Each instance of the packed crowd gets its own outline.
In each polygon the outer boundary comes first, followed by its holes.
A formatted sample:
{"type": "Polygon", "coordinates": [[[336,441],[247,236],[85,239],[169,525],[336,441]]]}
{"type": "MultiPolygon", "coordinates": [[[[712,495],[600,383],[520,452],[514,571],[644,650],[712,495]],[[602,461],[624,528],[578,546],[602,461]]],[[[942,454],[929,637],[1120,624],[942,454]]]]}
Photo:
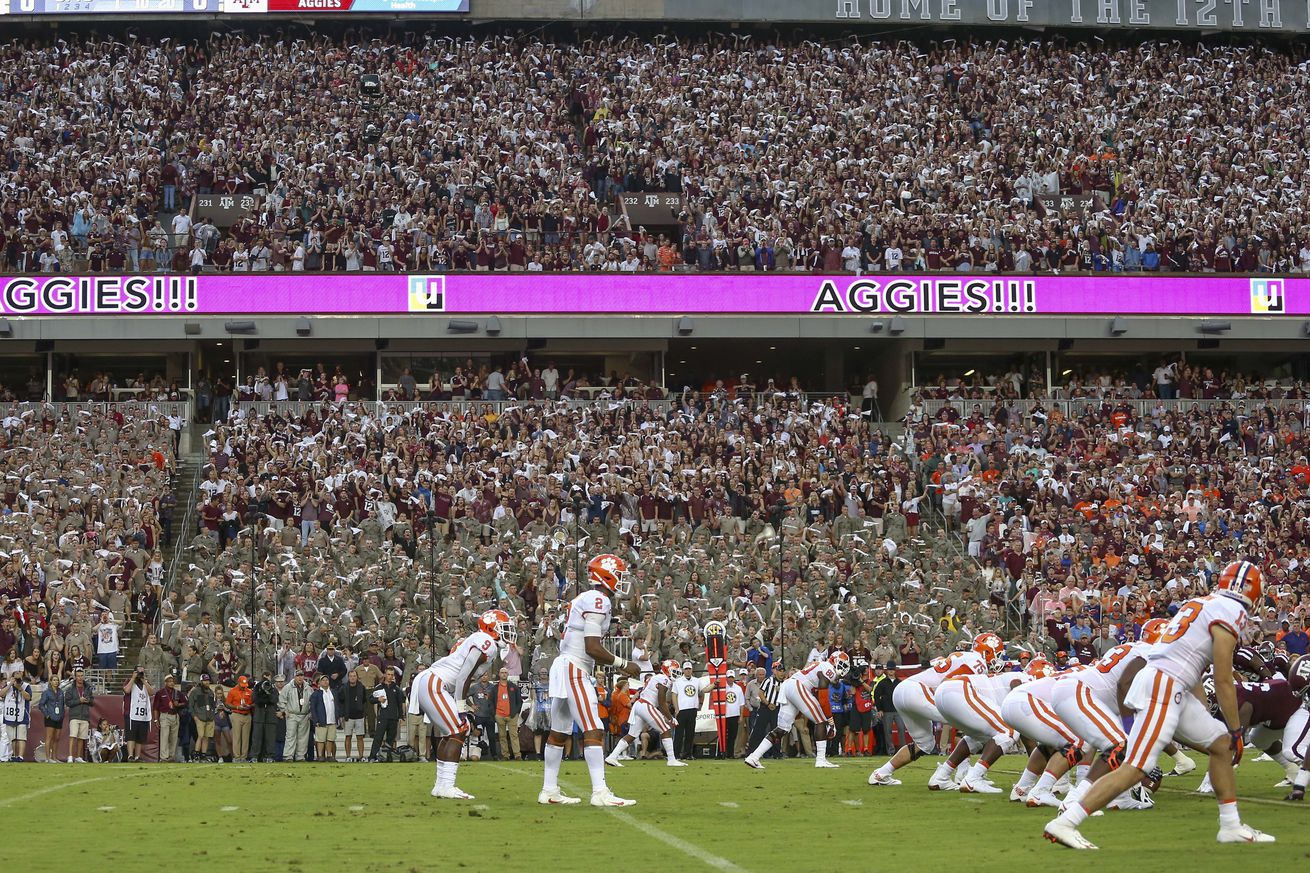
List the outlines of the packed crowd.
{"type": "Polygon", "coordinates": [[[0,168],[0,271],[274,270],[640,270],[1303,271],[1310,270],[1310,240],[1299,217],[1307,211],[1307,140],[1300,98],[1310,83],[1303,47],[1166,43],[1068,44],[1060,40],[823,42],[758,34],[641,37],[603,34],[561,42],[539,34],[450,36],[436,30],[377,33],[320,28],[304,39],[233,29],[196,39],[66,34],[0,45],[0,126],[7,144],[0,168]],[[621,192],[680,192],[684,208],[677,225],[632,228],[614,202],[621,192]],[[189,206],[196,193],[249,197],[249,214],[228,228],[189,206]],[[1062,214],[1038,198],[1071,194],[1087,211],[1062,214]],[[365,73],[381,78],[377,99],[358,93],[365,73]]]}
{"type": "MultiPolygon", "coordinates": [[[[0,415],[0,466],[5,480],[0,500],[0,658],[4,683],[4,721],[8,730],[25,721],[47,685],[57,690],[78,676],[80,688],[92,669],[114,670],[126,636],[156,625],[165,572],[162,549],[171,536],[175,499],[170,488],[176,457],[169,422],[144,405],[123,404],[106,411],[61,411],[44,404],[6,406],[0,415]]],[[[78,730],[84,741],[89,735],[89,724],[78,730]]],[[[16,752],[21,755],[27,740],[25,734],[16,752]]]]}
{"type": "Polygon", "coordinates": [[[1011,366],[1003,371],[972,368],[963,375],[953,374],[930,377],[915,390],[916,401],[1015,399],[1090,400],[1229,400],[1233,401],[1293,400],[1310,398],[1310,387],[1304,380],[1261,373],[1216,368],[1167,356],[1159,359],[1140,359],[1121,367],[1076,366],[1052,372],[1049,391],[1044,368],[1036,366],[1011,366]]]}

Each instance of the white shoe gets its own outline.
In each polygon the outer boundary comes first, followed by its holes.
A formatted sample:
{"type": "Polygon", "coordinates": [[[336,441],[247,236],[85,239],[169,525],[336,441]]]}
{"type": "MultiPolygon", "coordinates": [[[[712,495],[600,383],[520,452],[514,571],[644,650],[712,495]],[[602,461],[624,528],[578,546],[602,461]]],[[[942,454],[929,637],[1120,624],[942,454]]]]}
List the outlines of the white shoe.
{"type": "Polygon", "coordinates": [[[1271,762],[1274,760],[1267,752],[1262,754],[1254,760],[1256,763],[1267,762],[1271,762]]]}
{"type": "Polygon", "coordinates": [[[759,760],[749,757],[747,757],[742,760],[746,765],[754,769],[760,770],[764,770],[765,768],[759,760]]]}
{"type": "Polygon", "coordinates": [[[935,772],[928,784],[929,791],[949,791],[958,790],[960,784],[949,775],[940,778],[935,772]]]}
{"type": "Polygon", "coordinates": [[[667,762],[667,766],[672,767],[684,767],[688,766],[686,762],[680,760],[674,759],[669,759],[667,762]]]}
{"type": "Polygon", "coordinates": [[[1064,796],[1072,789],[1072,786],[1068,772],[1059,778],[1051,788],[1051,793],[1064,796]]]}
{"type": "Polygon", "coordinates": [[[897,786],[902,784],[902,782],[890,776],[881,776],[878,771],[874,771],[868,778],[868,785],[897,786]]]}
{"type": "Polygon", "coordinates": [[[1009,800],[1013,802],[1019,802],[1025,800],[1029,793],[1029,788],[1020,788],[1017,784],[1010,789],[1009,800]]]}
{"type": "MultiPolygon", "coordinates": [[[[1069,800],[1059,801],[1058,808],[1062,814],[1069,809],[1073,805],[1069,800]]],[[[1104,811],[1099,809],[1091,813],[1090,812],[1090,817],[1100,817],[1104,816],[1104,811]]]]}
{"type": "Polygon", "coordinates": [[[1038,792],[1031,792],[1026,799],[1026,805],[1030,808],[1039,808],[1044,806],[1058,809],[1062,809],[1062,804],[1058,797],[1052,792],[1048,790],[1038,792]]]}
{"type": "Polygon", "coordinates": [[[1176,758],[1174,768],[1168,775],[1181,776],[1191,772],[1196,769],[1197,765],[1191,758],[1180,753],[1176,758]]]}
{"type": "Polygon", "coordinates": [[[1220,828],[1217,837],[1218,843],[1276,843],[1275,837],[1257,830],[1244,823],[1234,828],[1220,828]]]}
{"type": "Polygon", "coordinates": [[[1004,792],[1000,789],[984,779],[962,782],[958,790],[963,793],[999,794],[1004,792]]]}
{"type": "Polygon", "coordinates": [[[75,760],[71,755],[67,757],[67,761],[65,762],[70,764],[75,763],[75,760]]]}
{"type": "Polygon", "coordinates": [[[617,760],[624,761],[629,761],[636,760],[634,756],[630,752],[626,751],[623,754],[617,757],[617,760]]]}
{"type": "Polygon", "coordinates": [[[549,805],[572,805],[582,803],[580,798],[568,796],[563,794],[557,789],[549,791],[543,789],[539,794],[538,799],[538,804],[549,805]]]}
{"type": "Polygon", "coordinates": [[[815,768],[838,769],[840,765],[831,762],[826,759],[816,759],[815,768]]]}
{"type": "Polygon", "coordinates": [[[1081,834],[1076,827],[1057,817],[1045,825],[1044,832],[1046,839],[1054,843],[1078,850],[1094,850],[1098,848],[1081,834]]]}
{"type": "Polygon", "coordinates": [[[1208,772],[1205,777],[1194,793],[1204,795],[1213,795],[1214,791],[1210,781],[1208,772]]]}
{"type": "Polygon", "coordinates": [[[623,767],[619,760],[608,756],[604,759],[604,763],[608,766],[619,768],[623,767]]]}
{"type": "Polygon", "coordinates": [[[614,795],[612,791],[607,789],[601,791],[593,792],[590,802],[591,805],[597,807],[621,807],[634,806],[637,802],[633,800],[620,798],[614,795]]]}
{"type": "Polygon", "coordinates": [[[470,800],[475,799],[473,795],[467,793],[455,786],[438,786],[433,788],[430,795],[438,798],[449,799],[470,800]]]}
{"type": "Polygon", "coordinates": [[[72,763],[87,763],[86,760],[81,758],[82,757],[78,757],[73,759],[72,763]]]}

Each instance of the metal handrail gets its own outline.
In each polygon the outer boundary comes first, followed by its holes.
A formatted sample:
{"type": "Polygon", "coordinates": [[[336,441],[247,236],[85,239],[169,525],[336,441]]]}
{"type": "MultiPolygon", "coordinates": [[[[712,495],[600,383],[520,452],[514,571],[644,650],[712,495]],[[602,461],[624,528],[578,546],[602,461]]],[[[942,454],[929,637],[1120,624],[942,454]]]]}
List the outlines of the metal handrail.
{"type": "MultiPolygon", "coordinates": [[[[193,487],[187,497],[186,511],[183,516],[180,527],[175,525],[174,530],[175,544],[173,556],[169,566],[164,587],[160,596],[161,606],[175,586],[177,573],[185,553],[189,551],[190,546],[185,544],[190,543],[194,537],[193,527],[195,523],[197,498],[200,489],[193,487]]],[[[162,636],[164,619],[161,608],[155,631],[162,636]]]]}
{"type": "Polygon", "coordinates": [[[0,417],[6,417],[11,414],[19,415],[30,410],[50,409],[63,417],[70,417],[80,412],[107,414],[112,411],[128,413],[146,413],[156,416],[160,415],[164,416],[179,415],[185,418],[189,412],[189,403],[185,401],[62,401],[52,402],[18,401],[0,406],[0,417]]]}

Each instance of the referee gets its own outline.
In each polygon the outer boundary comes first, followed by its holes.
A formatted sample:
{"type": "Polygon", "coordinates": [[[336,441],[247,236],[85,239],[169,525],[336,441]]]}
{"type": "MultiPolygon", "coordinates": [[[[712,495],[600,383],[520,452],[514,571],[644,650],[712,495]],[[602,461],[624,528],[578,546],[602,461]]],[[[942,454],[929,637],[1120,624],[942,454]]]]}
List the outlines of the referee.
{"type": "Polygon", "coordinates": [[[693,663],[686,660],[681,666],[681,676],[675,678],[672,683],[677,702],[677,721],[674,737],[674,744],[677,756],[680,760],[692,760],[694,756],[694,744],[696,728],[696,718],[700,708],[704,691],[708,686],[708,676],[698,680],[693,674],[693,663]]]}
{"type": "MultiPolygon", "coordinates": [[[[759,704],[752,713],[750,736],[747,749],[757,748],[762,741],[776,726],[777,720],[778,698],[781,682],[771,674],[759,679],[760,675],[764,673],[764,668],[760,667],[756,671],[757,678],[751,682],[758,687],[759,704]]],[[[768,754],[772,757],[777,757],[781,754],[776,746],[768,754]]]]}

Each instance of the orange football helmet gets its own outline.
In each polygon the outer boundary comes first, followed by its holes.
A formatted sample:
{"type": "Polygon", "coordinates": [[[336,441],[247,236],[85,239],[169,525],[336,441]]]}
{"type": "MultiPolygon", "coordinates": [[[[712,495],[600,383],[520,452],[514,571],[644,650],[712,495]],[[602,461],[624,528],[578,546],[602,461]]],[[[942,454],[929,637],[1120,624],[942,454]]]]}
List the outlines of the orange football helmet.
{"type": "Polygon", "coordinates": [[[1223,569],[1215,586],[1217,592],[1241,601],[1249,611],[1262,600],[1264,579],[1262,570],[1250,561],[1240,560],[1231,562],[1223,569]]]}
{"type": "Polygon", "coordinates": [[[666,659],[660,665],[660,672],[667,677],[672,678],[676,675],[680,668],[678,662],[671,659],[666,659]]]}
{"type": "Polygon", "coordinates": [[[986,632],[976,636],[973,642],[973,651],[981,655],[985,662],[989,663],[996,659],[1003,653],[1004,643],[1000,636],[991,632],[986,632]]]}
{"type": "Polygon", "coordinates": [[[1056,671],[1053,665],[1046,659],[1042,657],[1036,657],[1031,660],[1024,672],[1035,679],[1045,678],[1054,675],[1056,671]]]}
{"type": "Polygon", "coordinates": [[[626,578],[627,564],[623,559],[613,554],[602,554],[591,559],[587,566],[590,583],[594,586],[602,586],[609,592],[625,596],[630,592],[630,584],[626,578]]]}
{"type": "Polygon", "coordinates": [[[1140,635],[1141,641],[1152,644],[1157,643],[1160,637],[1168,623],[1167,619],[1159,618],[1152,618],[1145,622],[1142,626],[1140,635]]]}
{"type": "Polygon", "coordinates": [[[517,626],[505,611],[498,609],[493,609],[485,612],[479,617],[479,629],[486,633],[494,639],[509,644],[517,643],[517,626]]]}

